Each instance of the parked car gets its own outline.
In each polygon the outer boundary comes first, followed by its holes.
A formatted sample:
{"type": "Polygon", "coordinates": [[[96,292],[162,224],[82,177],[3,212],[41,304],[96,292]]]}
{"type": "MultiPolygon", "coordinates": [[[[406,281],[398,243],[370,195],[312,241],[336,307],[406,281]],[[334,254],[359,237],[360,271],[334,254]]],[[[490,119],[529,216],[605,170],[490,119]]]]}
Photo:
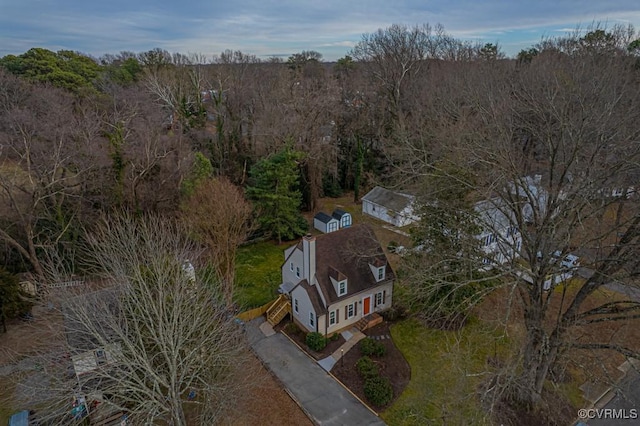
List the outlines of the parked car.
{"type": "Polygon", "coordinates": [[[566,268],[569,269],[574,269],[580,266],[579,257],[573,254],[568,254],[562,259],[561,264],[561,266],[566,268]]]}

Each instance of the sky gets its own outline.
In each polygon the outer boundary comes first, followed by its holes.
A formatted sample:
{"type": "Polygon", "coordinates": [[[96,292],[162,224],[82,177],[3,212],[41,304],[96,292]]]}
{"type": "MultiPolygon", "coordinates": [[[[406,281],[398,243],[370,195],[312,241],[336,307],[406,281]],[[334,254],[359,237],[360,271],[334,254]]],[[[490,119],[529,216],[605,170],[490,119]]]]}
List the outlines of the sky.
{"type": "Polygon", "coordinates": [[[328,62],[346,56],[363,35],[394,24],[416,25],[441,23],[448,34],[457,38],[485,43],[498,43],[508,56],[514,56],[522,49],[530,48],[544,37],[562,36],[578,28],[585,28],[594,23],[609,28],[616,24],[632,24],[640,31],[640,0],[634,0],[322,0],[192,0],[186,1],[143,0],[0,0],[0,56],[23,53],[33,47],[41,47],[56,51],[65,48],[98,57],[108,53],[116,54],[121,51],[143,52],[158,47],[173,53],[196,54],[212,57],[227,49],[238,50],[265,59],[272,56],[286,57],[303,50],[319,51],[328,62]]]}

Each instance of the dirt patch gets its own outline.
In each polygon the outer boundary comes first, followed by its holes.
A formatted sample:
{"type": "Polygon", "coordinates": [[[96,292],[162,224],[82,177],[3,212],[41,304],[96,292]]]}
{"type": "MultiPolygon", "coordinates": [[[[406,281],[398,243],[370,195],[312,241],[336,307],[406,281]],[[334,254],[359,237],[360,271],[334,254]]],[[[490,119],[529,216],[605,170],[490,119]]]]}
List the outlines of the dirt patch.
{"type": "Polygon", "coordinates": [[[62,337],[62,316],[55,310],[49,310],[45,307],[35,305],[32,310],[33,319],[28,321],[23,321],[16,319],[7,321],[7,333],[0,334],[0,366],[10,364],[26,356],[46,352],[54,347],[59,342],[62,337]]]}
{"type": "MultiPolygon", "coordinates": [[[[389,331],[389,322],[385,322],[365,331],[365,334],[381,342],[386,347],[386,354],[381,357],[371,357],[378,367],[380,376],[388,378],[392,385],[394,393],[393,400],[387,406],[381,407],[372,407],[375,411],[379,413],[392,404],[400,395],[408,384],[411,377],[411,371],[409,365],[401,353],[394,344],[389,331]]],[[[331,372],[335,376],[346,386],[363,401],[367,402],[364,392],[364,381],[357,371],[356,367],[356,363],[362,356],[357,344],[348,352],[344,356],[341,360],[337,362],[331,372]]]]}
{"type": "Polygon", "coordinates": [[[229,425],[249,425],[253,424],[276,425],[296,425],[309,426],[313,424],[296,403],[291,398],[280,384],[261,364],[255,356],[251,354],[247,371],[251,371],[253,378],[254,384],[236,408],[233,414],[224,424],[229,425]]]}

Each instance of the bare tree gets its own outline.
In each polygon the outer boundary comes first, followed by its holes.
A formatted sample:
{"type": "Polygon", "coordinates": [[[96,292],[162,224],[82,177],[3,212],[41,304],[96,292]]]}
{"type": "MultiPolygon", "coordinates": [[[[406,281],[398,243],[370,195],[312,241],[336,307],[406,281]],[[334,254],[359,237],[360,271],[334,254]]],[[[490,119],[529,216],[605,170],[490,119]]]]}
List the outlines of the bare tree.
{"type": "Polygon", "coordinates": [[[225,301],[230,307],[233,303],[236,251],[240,244],[244,242],[251,229],[250,220],[252,212],[252,205],[245,199],[241,190],[225,178],[209,179],[199,184],[192,193],[182,205],[182,217],[192,230],[198,240],[205,244],[208,256],[216,271],[225,297],[225,301]]]}
{"type": "MultiPolygon", "coordinates": [[[[183,267],[186,259],[199,266],[197,246],[185,237],[184,228],[156,216],[140,219],[124,215],[104,220],[87,237],[86,258],[91,269],[102,277],[102,285],[92,289],[86,288],[74,297],[65,297],[62,303],[66,349],[71,355],[75,372],[73,380],[66,380],[60,369],[51,369],[48,380],[32,387],[37,391],[48,393],[49,410],[40,411],[40,417],[56,419],[65,424],[73,423],[68,414],[70,397],[84,397],[88,405],[91,399],[101,400],[101,406],[126,413],[133,424],[216,424],[225,418],[245,388],[246,376],[240,375],[246,350],[241,329],[228,314],[228,307],[214,277],[209,277],[198,270],[194,276],[183,267]]],[[[49,271],[54,279],[64,279],[56,263],[49,271]]]]}
{"type": "MultiPolygon", "coordinates": [[[[611,299],[593,306],[597,290],[614,281],[634,286],[639,268],[637,250],[640,234],[639,206],[634,184],[640,174],[640,150],[637,124],[640,99],[632,60],[603,52],[597,55],[570,54],[548,48],[522,67],[500,62],[475,64],[476,72],[466,74],[458,80],[463,96],[451,96],[457,103],[447,101],[445,128],[439,143],[447,146],[437,154],[471,175],[463,180],[433,159],[416,168],[427,177],[442,172],[452,181],[466,185],[466,201],[493,200],[523,237],[518,259],[493,263],[493,275],[502,277],[497,287],[504,287],[506,327],[523,327],[524,335],[512,364],[489,386],[496,401],[517,401],[531,407],[541,404],[545,384],[556,379],[563,360],[576,349],[608,349],[629,357],[637,357],[640,347],[609,331],[603,341],[594,340],[588,332],[606,324],[623,324],[640,316],[640,302],[629,298],[611,299]],[[579,253],[592,273],[580,282],[555,280],[569,269],[575,275],[575,268],[568,267],[562,260],[567,253],[579,253]]],[[[478,269],[483,267],[479,257],[469,259],[478,269]]],[[[504,239],[495,227],[495,238],[504,239]]]]}
{"type": "Polygon", "coordinates": [[[31,86],[27,88],[24,83],[0,71],[0,78],[6,94],[0,116],[0,195],[7,210],[2,213],[8,224],[0,229],[0,238],[21,254],[31,265],[35,273],[40,276],[43,272],[38,256],[38,251],[49,245],[58,243],[68,231],[81,196],[84,176],[92,166],[90,145],[92,133],[85,133],[84,117],[74,115],[70,95],[52,88],[31,86]]]}

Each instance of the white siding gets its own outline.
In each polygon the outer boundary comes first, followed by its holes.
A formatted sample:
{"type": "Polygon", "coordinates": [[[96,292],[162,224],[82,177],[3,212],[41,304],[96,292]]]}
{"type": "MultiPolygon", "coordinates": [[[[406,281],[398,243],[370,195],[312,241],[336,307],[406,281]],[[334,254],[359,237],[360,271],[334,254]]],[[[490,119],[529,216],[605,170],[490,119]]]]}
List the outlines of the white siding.
{"type": "MultiPolygon", "coordinates": [[[[384,311],[392,306],[393,288],[393,283],[390,282],[383,285],[377,286],[335,303],[331,305],[328,311],[338,310],[339,322],[332,326],[327,326],[327,335],[331,335],[335,332],[352,326],[363,317],[363,299],[368,296],[371,296],[370,309],[370,313],[384,311]],[[345,306],[357,302],[356,315],[349,319],[345,318],[345,306]],[[375,294],[379,292],[384,292],[384,304],[375,307],[375,294]]],[[[328,325],[329,321],[328,316],[326,320],[328,325]]]]}
{"type": "Polygon", "coordinates": [[[294,250],[282,266],[282,282],[285,283],[290,282],[288,283],[296,284],[304,278],[304,274],[303,255],[302,251],[298,249],[294,245],[294,250]],[[300,272],[300,277],[296,277],[296,268],[299,268],[300,272]],[[293,271],[291,271],[291,265],[293,265],[293,271]]]}
{"type": "MultiPolygon", "coordinates": [[[[313,312],[317,318],[317,312],[314,310],[309,297],[305,289],[301,286],[297,286],[291,293],[292,303],[292,312],[295,319],[303,326],[309,331],[317,331],[317,329],[309,327],[309,313],[313,312]],[[295,312],[295,300],[298,300],[298,313],[295,312]]],[[[316,328],[318,322],[316,320],[316,328]]]]}
{"type": "Polygon", "coordinates": [[[314,219],[314,228],[324,233],[332,232],[336,231],[340,229],[340,225],[338,221],[335,219],[333,219],[327,223],[322,222],[322,221],[315,218],[314,219]]]}

